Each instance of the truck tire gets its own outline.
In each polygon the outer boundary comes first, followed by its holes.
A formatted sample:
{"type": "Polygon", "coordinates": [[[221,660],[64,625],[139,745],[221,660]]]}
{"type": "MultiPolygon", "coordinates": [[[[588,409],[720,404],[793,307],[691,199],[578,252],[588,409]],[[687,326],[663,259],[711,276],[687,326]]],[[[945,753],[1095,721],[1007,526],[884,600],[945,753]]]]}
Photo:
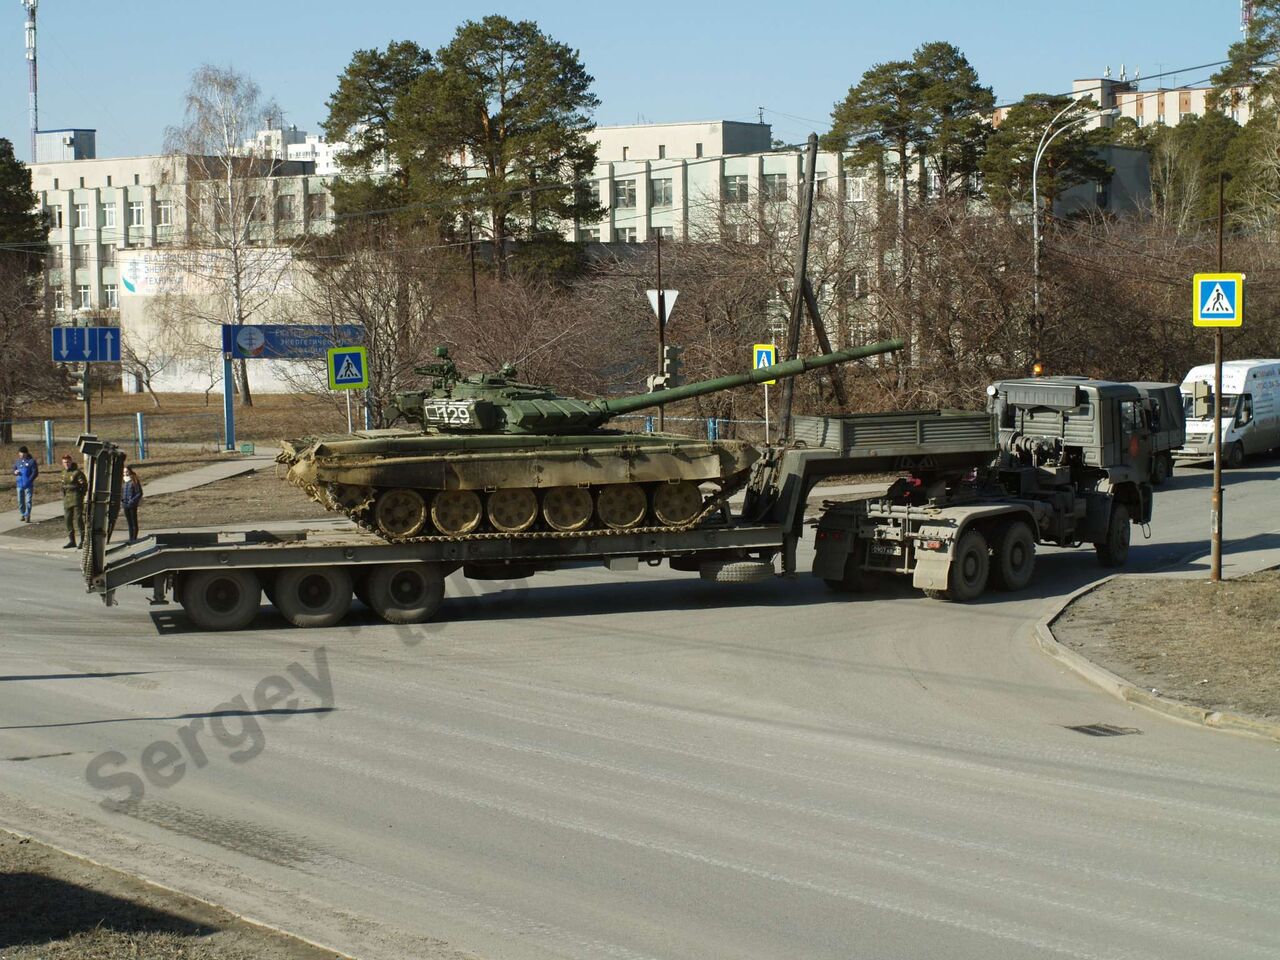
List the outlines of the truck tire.
{"type": "Polygon", "coordinates": [[[219,631],[242,629],[250,624],[259,611],[261,596],[260,582],[253,571],[240,569],[215,569],[194,571],[182,575],[180,602],[190,619],[202,629],[219,631]]]}
{"type": "Polygon", "coordinates": [[[429,621],[438,610],[444,595],[444,576],[437,565],[423,562],[380,564],[368,574],[365,589],[370,607],[385,621],[395,624],[415,624],[429,621]]]}
{"type": "Polygon", "coordinates": [[[1152,465],[1151,478],[1151,482],[1153,486],[1159,486],[1164,484],[1172,475],[1173,469],[1171,455],[1166,454],[1157,454],[1152,465]]]}
{"type": "Polygon", "coordinates": [[[1033,575],[1035,559],[1035,540],[1030,525],[1022,520],[1015,520],[1003,529],[993,549],[993,561],[990,573],[992,583],[995,588],[1007,591],[1021,590],[1029,584],[1033,575]]]}
{"type": "Polygon", "coordinates": [[[1105,539],[1094,543],[1099,563],[1105,567],[1119,567],[1124,565],[1128,555],[1131,531],[1129,510],[1123,503],[1113,502],[1105,539]]]}
{"type": "Polygon", "coordinates": [[[978,529],[969,529],[956,544],[948,576],[948,585],[945,591],[927,590],[925,594],[931,598],[956,602],[968,602],[980,596],[985,589],[990,571],[989,543],[978,529]]]}
{"type": "Polygon", "coordinates": [[[342,566],[326,567],[299,567],[280,571],[275,580],[272,601],[280,613],[292,624],[299,627],[330,627],[340,622],[350,609],[352,598],[352,586],[350,574],[342,566]]]}
{"type": "Polygon", "coordinates": [[[1245,452],[1243,446],[1242,441],[1237,441],[1229,445],[1223,456],[1224,464],[1228,469],[1237,469],[1243,466],[1245,461],[1245,452]]]}
{"type": "Polygon", "coordinates": [[[753,583],[768,579],[775,575],[774,564],[757,561],[741,561],[721,562],[717,561],[704,564],[699,567],[700,578],[720,583],[753,583]]]}

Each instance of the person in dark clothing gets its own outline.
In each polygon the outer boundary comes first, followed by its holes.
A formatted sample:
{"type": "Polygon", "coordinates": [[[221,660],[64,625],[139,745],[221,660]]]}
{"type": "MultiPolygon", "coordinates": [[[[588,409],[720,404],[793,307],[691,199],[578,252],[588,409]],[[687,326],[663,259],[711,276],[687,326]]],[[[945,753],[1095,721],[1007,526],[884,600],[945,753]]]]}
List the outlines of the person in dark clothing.
{"type": "Polygon", "coordinates": [[[63,548],[73,548],[77,546],[78,540],[83,542],[85,520],[84,503],[88,485],[86,476],[70,455],[64,455],[62,461],[64,469],[61,480],[61,487],[63,498],[63,506],[69,542],[63,548]]]}
{"type": "Polygon", "coordinates": [[[20,518],[22,522],[31,522],[31,514],[35,479],[40,475],[38,465],[26,446],[19,446],[19,456],[14,467],[19,504],[20,518]]]}
{"type": "Polygon", "coordinates": [[[143,489],[139,478],[131,467],[126,466],[124,470],[121,497],[121,503],[128,527],[128,539],[131,544],[139,538],[138,508],[143,495],[143,489]]]}

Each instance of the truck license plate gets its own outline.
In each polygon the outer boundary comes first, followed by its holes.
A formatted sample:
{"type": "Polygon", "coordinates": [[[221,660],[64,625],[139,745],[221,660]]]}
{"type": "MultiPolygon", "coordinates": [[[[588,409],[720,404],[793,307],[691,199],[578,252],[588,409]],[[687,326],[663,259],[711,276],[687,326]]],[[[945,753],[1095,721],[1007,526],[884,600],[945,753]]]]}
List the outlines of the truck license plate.
{"type": "Polygon", "coordinates": [[[873,541],[870,545],[870,552],[874,554],[881,555],[896,556],[900,554],[901,550],[900,546],[896,543],[885,541],[873,541]]]}

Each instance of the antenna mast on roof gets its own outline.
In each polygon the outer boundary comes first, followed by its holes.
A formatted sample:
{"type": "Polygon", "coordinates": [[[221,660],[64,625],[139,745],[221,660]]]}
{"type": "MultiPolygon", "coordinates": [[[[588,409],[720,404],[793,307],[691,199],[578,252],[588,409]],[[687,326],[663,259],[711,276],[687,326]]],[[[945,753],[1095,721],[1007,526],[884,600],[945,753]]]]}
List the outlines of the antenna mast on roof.
{"type": "Polygon", "coordinates": [[[36,13],[38,0],[20,0],[27,12],[25,25],[25,55],[28,62],[29,90],[29,116],[31,159],[33,165],[36,161],[36,145],[38,124],[37,81],[36,13]]]}

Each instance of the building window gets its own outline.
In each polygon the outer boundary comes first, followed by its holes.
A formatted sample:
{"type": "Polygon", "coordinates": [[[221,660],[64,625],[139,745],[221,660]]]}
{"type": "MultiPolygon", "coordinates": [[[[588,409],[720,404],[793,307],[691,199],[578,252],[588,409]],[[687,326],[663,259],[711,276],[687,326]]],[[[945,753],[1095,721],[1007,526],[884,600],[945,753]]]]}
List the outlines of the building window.
{"type": "Polygon", "coordinates": [[[103,288],[104,302],[105,309],[118,309],[119,305],[118,298],[118,286],[115,284],[105,284],[103,288]]]}
{"type": "Polygon", "coordinates": [[[622,160],[627,162],[628,158],[629,148],[626,146],[622,146],[622,160]]]}
{"type": "Polygon", "coordinates": [[[585,242],[600,242],[600,230],[597,226],[591,228],[585,228],[581,230],[582,240],[585,242]]]}
{"type": "Polygon", "coordinates": [[[91,226],[89,215],[89,205],[86,203],[76,203],[74,206],[75,224],[76,228],[87,228],[91,226]]]}
{"type": "Polygon", "coordinates": [[[296,220],[296,205],[294,195],[288,194],[282,194],[277,196],[276,201],[276,213],[278,221],[292,221],[296,220]]]}
{"type": "Polygon", "coordinates": [[[76,308],[84,310],[91,309],[92,305],[91,300],[91,287],[87,284],[80,284],[76,286],[76,294],[75,298],[76,308]]]}
{"type": "Polygon", "coordinates": [[[614,185],[613,198],[613,206],[620,208],[636,208],[637,200],[636,179],[631,179],[616,181],[614,185]]]}
{"type": "Polygon", "coordinates": [[[636,243],[636,227],[623,227],[621,228],[615,228],[615,242],[628,243],[636,243]]]}
{"type": "Polygon", "coordinates": [[[128,227],[141,227],[144,223],[144,201],[130,201],[128,213],[128,227]]]}
{"type": "Polygon", "coordinates": [[[173,212],[174,206],[172,201],[160,201],[157,205],[157,226],[170,227],[173,225],[173,212]]]}
{"type": "Polygon", "coordinates": [[[845,182],[845,199],[849,201],[864,201],[866,198],[866,181],[859,177],[848,177],[845,182]]]}
{"type": "Polygon", "coordinates": [[[49,252],[49,263],[48,265],[50,269],[61,269],[64,265],[64,253],[62,244],[50,245],[49,252]]]}
{"type": "Polygon", "coordinates": [[[46,209],[49,215],[49,223],[51,229],[61,229],[64,225],[64,212],[62,206],[57,206],[46,209]]]}
{"type": "Polygon", "coordinates": [[[747,242],[750,236],[749,232],[749,228],[747,224],[733,223],[722,225],[722,236],[725,241],[747,242]]]}
{"type": "Polygon", "coordinates": [[[247,217],[250,222],[260,223],[266,221],[266,204],[263,197],[256,195],[252,195],[247,198],[247,217]]]}
{"type": "Polygon", "coordinates": [[[327,214],[326,194],[312,194],[307,197],[307,204],[309,219],[314,220],[322,220],[326,218],[327,214]]]}
{"type": "Polygon", "coordinates": [[[699,142],[695,144],[695,158],[703,158],[703,144],[699,142]]]}
{"type": "Polygon", "coordinates": [[[653,228],[653,237],[669,240],[674,240],[674,228],[671,226],[658,226],[653,228]]]}
{"type": "Polygon", "coordinates": [[[768,201],[786,201],[788,187],[786,174],[765,174],[763,178],[762,189],[763,198],[768,201]]]}
{"type": "Polygon", "coordinates": [[[588,186],[588,197],[591,206],[598,208],[601,204],[601,198],[600,185],[599,181],[593,179],[588,186]]]}
{"type": "Polygon", "coordinates": [[[1157,121],[1160,125],[1165,123],[1165,117],[1164,113],[1159,113],[1157,117],[1157,121]]]}
{"type": "Polygon", "coordinates": [[[819,197],[823,195],[827,176],[825,170],[815,170],[815,197],[819,197]]]}
{"type": "Polygon", "coordinates": [[[101,252],[100,261],[103,266],[115,265],[116,261],[116,248],[114,244],[103,244],[101,247],[101,252]]]}
{"type": "Polygon", "coordinates": [[[80,268],[87,268],[91,266],[90,245],[86,243],[79,243],[75,245],[75,265],[80,268]]]}
{"type": "Polygon", "coordinates": [[[673,203],[673,196],[672,179],[668,178],[651,180],[650,201],[650,207],[670,207],[673,203]]]}
{"type": "Polygon", "coordinates": [[[53,293],[53,302],[55,310],[62,311],[66,310],[66,301],[64,289],[58,286],[53,293]]]}
{"type": "Polygon", "coordinates": [[[666,159],[666,149],[665,145],[658,145],[658,159],[666,159]]]}
{"type": "Polygon", "coordinates": [[[117,224],[116,215],[117,207],[115,202],[108,202],[103,204],[102,208],[103,214],[103,227],[115,227],[117,224]]]}
{"type": "Polygon", "coordinates": [[[748,177],[743,175],[724,176],[724,199],[726,203],[746,203],[748,199],[748,177]]]}

